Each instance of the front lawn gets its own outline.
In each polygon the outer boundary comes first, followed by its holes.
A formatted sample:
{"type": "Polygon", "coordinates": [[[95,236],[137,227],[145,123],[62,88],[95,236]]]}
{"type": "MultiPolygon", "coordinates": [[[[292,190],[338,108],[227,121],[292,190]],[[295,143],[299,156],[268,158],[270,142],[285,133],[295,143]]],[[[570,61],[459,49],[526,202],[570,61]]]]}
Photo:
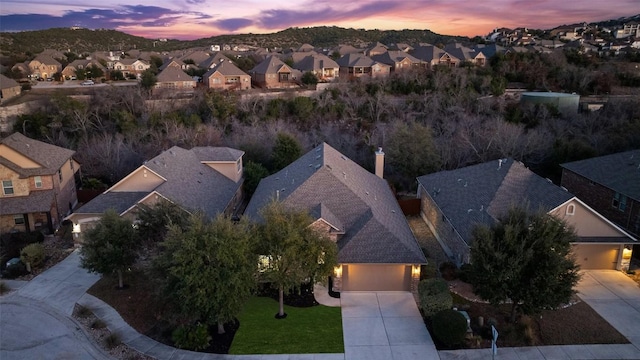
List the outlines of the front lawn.
{"type": "Polygon", "coordinates": [[[278,302],[270,298],[264,297],[254,297],[249,300],[239,317],[240,325],[229,352],[231,354],[289,354],[312,353],[344,353],[341,313],[341,309],[337,307],[316,306],[303,308],[298,308],[285,305],[285,312],[289,315],[284,319],[279,320],[274,317],[278,310],[278,302]]]}

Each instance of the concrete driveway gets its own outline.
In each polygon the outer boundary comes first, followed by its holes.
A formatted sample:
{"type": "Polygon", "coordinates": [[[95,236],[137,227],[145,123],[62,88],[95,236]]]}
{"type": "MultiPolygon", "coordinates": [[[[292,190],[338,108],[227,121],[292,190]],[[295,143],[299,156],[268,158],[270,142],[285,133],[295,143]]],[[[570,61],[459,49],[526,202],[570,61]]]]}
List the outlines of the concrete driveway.
{"type": "Polygon", "coordinates": [[[581,272],[583,277],[577,287],[578,295],[606,320],[628,339],[633,344],[640,350],[640,286],[621,272],[613,270],[586,270],[581,272]]]}
{"type": "Polygon", "coordinates": [[[412,294],[407,292],[341,292],[342,317],[345,351],[345,360],[430,359],[439,359],[437,351],[421,317],[412,294]]]}

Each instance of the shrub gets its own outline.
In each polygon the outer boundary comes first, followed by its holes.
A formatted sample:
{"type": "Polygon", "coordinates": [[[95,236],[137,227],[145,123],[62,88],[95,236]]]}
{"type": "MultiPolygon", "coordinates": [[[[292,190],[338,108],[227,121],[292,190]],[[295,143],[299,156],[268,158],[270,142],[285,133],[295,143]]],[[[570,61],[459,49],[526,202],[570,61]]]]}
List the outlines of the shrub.
{"type": "Polygon", "coordinates": [[[80,305],[78,305],[77,310],[77,316],[81,318],[85,318],[91,315],[92,313],[92,311],[88,308],[84,306],[80,305]]]}
{"type": "Polygon", "coordinates": [[[458,272],[458,268],[457,267],[454,263],[450,262],[446,262],[441,264],[439,269],[441,274],[444,279],[448,281],[455,280],[458,272]]]}
{"type": "Polygon", "coordinates": [[[6,283],[0,281],[0,295],[4,295],[5,293],[9,292],[10,289],[9,288],[6,284],[6,283]]]}
{"type": "Polygon", "coordinates": [[[90,326],[93,329],[102,329],[106,327],[106,323],[102,320],[101,319],[97,319],[93,321],[90,326]]]}
{"type": "Polygon", "coordinates": [[[208,332],[207,325],[199,323],[195,325],[180,326],[173,331],[172,336],[173,341],[176,346],[182,349],[187,349],[197,351],[208,347],[211,339],[208,332]]]}
{"type": "Polygon", "coordinates": [[[26,264],[29,263],[32,268],[36,268],[43,264],[45,257],[45,250],[43,245],[39,243],[34,243],[26,246],[21,250],[20,254],[20,258],[22,262],[26,264]]]}
{"type": "Polygon", "coordinates": [[[121,340],[119,334],[115,333],[112,333],[106,337],[104,341],[105,346],[109,349],[112,349],[116,347],[121,344],[121,340]]]}
{"type": "Polygon", "coordinates": [[[458,271],[459,278],[461,281],[466,282],[468,283],[470,278],[471,268],[472,270],[471,264],[463,264],[460,268],[459,273],[458,271]]]}
{"type": "Polygon", "coordinates": [[[432,319],[433,335],[447,347],[453,347],[462,344],[464,341],[467,329],[467,322],[464,316],[457,311],[448,309],[449,310],[443,310],[434,315],[432,319]]]}
{"type": "Polygon", "coordinates": [[[443,279],[427,279],[420,281],[418,289],[420,302],[420,307],[425,317],[430,317],[442,310],[450,309],[453,303],[452,297],[449,291],[447,284],[443,279]]]}

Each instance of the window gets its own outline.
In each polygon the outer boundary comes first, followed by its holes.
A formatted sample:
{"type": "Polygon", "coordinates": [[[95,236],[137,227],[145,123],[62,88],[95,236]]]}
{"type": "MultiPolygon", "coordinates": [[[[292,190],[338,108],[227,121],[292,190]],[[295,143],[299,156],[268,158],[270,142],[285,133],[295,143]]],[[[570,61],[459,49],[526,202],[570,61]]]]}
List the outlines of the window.
{"type": "Polygon", "coordinates": [[[575,206],[574,204],[570,204],[569,206],[568,204],[566,211],[566,215],[571,215],[569,216],[575,215],[575,206]]]}
{"type": "Polygon", "coordinates": [[[42,180],[41,176],[35,176],[34,179],[35,187],[38,188],[42,188],[43,184],[42,185],[42,180]]]}
{"type": "Polygon", "coordinates": [[[619,210],[624,212],[626,208],[627,197],[626,196],[616,192],[613,199],[612,204],[613,207],[618,209],[619,210]]]}
{"type": "Polygon", "coordinates": [[[2,181],[3,193],[5,195],[13,195],[14,193],[13,185],[11,180],[4,180],[2,181]]]}
{"type": "Polygon", "coordinates": [[[240,172],[242,170],[241,161],[240,159],[239,159],[236,164],[237,166],[237,172],[240,172]]]}
{"type": "Polygon", "coordinates": [[[61,183],[63,179],[61,170],[58,171],[59,180],[61,183]]]}
{"type": "Polygon", "coordinates": [[[25,220],[23,215],[14,215],[14,224],[17,225],[23,225],[25,224],[25,220]]]}

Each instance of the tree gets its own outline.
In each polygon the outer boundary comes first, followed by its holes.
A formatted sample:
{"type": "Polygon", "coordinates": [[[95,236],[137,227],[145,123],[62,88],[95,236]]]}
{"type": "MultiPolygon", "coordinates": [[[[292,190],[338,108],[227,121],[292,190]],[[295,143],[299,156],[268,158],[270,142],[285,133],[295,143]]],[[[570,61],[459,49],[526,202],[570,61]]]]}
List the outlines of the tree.
{"type": "Polygon", "coordinates": [[[157,78],[156,76],[151,69],[146,69],[148,70],[143,71],[141,75],[141,80],[140,84],[142,88],[148,91],[149,91],[154,87],[157,82],[157,78]]]}
{"type": "Polygon", "coordinates": [[[261,256],[259,269],[263,279],[279,292],[279,311],[276,317],[281,318],[287,317],[284,311],[284,295],[308,280],[314,281],[327,278],[332,272],[337,262],[337,245],[313,228],[311,218],[306,212],[288,210],[281,202],[273,201],[265,206],[260,213],[264,221],[258,228],[258,252],[261,256]]]}
{"type": "Polygon", "coordinates": [[[99,78],[104,76],[104,72],[101,68],[94,64],[90,64],[86,69],[86,77],[91,79],[93,78],[94,79],[99,78]]]}
{"type": "Polygon", "coordinates": [[[440,156],[436,150],[430,129],[423,125],[416,123],[412,123],[409,125],[402,123],[397,126],[396,131],[392,134],[385,151],[388,155],[389,163],[403,178],[401,182],[406,186],[410,186],[410,184],[415,184],[415,176],[428,174],[439,169],[440,165],[440,156]]]}
{"type": "Polygon", "coordinates": [[[253,194],[257,187],[261,179],[266,178],[269,174],[268,170],[261,164],[251,161],[247,161],[244,165],[244,174],[245,178],[244,185],[244,189],[248,195],[253,194]]]}
{"type": "Polygon", "coordinates": [[[298,141],[293,136],[286,133],[278,133],[274,144],[272,158],[274,171],[279,171],[297,159],[302,155],[302,149],[298,141]]]}
{"type": "Polygon", "coordinates": [[[132,266],[137,258],[137,252],[138,244],[136,232],[131,221],[125,218],[121,218],[115,210],[110,209],[106,211],[100,220],[96,223],[95,227],[88,230],[85,236],[85,241],[80,251],[81,257],[81,266],[91,272],[99,273],[103,275],[109,275],[116,272],[118,276],[118,287],[123,289],[123,271],[132,266]]]}
{"type": "Polygon", "coordinates": [[[159,242],[163,241],[170,225],[176,225],[182,229],[186,228],[188,217],[188,213],[178,205],[169,201],[160,201],[153,206],[139,205],[137,214],[138,222],[138,232],[141,239],[152,242],[159,242]]]}
{"type": "Polygon", "coordinates": [[[316,75],[312,72],[310,71],[308,71],[304,73],[301,78],[301,82],[306,85],[315,85],[318,83],[318,79],[316,75]]]}
{"type": "Polygon", "coordinates": [[[224,323],[234,319],[242,308],[255,284],[256,256],[252,254],[250,245],[251,231],[249,223],[245,220],[237,224],[220,214],[210,222],[205,221],[203,213],[191,215],[185,230],[174,224],[170,226],[165,240],[162,244],[163,250],[161,254],[154,262],[154,267],[161,275],[165,296],[178,310],[184,316],[209,323],[217,323],[219,334],[225,333],[224,323]]]}
{"type": "Polygon", "coordinates": [[[575,232],[563,221],[541,211],[531,213],[523,208],[516,207],[512,209],[493,226],[479,226],[474,229],[474,238],[471,250],[471,266],[469,279],[476,294],[495,305],[508,301],[512,301],[510,320],[514,322],[518,310],[526,314],[534,314],[544,309],[552,309],[568,302],[574,293],[573,288],[579,280],[578,266],[570,255],[571,243],[577,239],[575,232]]]}

